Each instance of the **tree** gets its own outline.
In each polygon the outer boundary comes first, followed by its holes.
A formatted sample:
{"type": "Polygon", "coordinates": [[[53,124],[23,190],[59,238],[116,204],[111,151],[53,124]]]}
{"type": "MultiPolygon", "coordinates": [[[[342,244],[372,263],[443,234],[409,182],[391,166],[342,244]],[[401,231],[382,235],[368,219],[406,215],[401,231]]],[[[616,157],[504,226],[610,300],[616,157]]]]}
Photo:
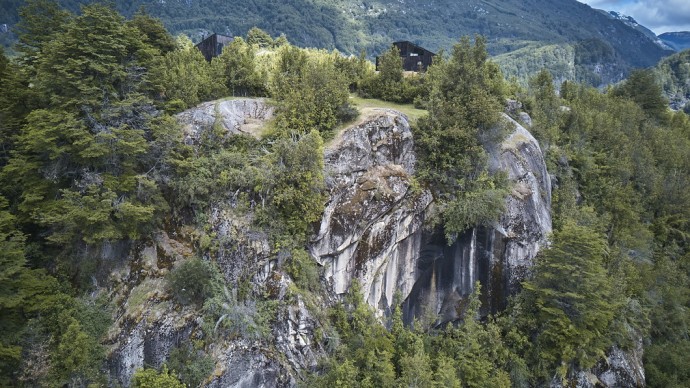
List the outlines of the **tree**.
{"type": "Polygon", "coordinates": [[[268,33],[256,27],[252,27],[247,33],[247,43],[250,45],[256,45],[261,48],[267,48],[273,46],[274,41],[268,33]]]}
{"type": "Polygon", "coordinates": [[[176,40],[176,49],[168,52],[156,61],[151,70],[151,82],[159,100],[171,111],[181,108],[193,107],[201,102],[224,96],[227,92],[225,82],[219,82],[219,78],[222,78],[222,73],[218,67],[218,63],[209,64],[187,36],[181,35],[176,40]]]}
{"type": "Polygon", "coordinates": [[[184,262],[178,267],[169,273],[167,279],[169,287],[178,303],[185,305],[194,303],[199,306],[203,305],[204,301],[213,297],[221,293],[222,276],[215,265],[208,261],[194,258],[184,262]]]}
{"type": "Polygon", "coordinates": [[[273,152],[269,157],[275,179],[271,186],[272,194],[268,216],[272,218],[278,215],[280,224],[276,231],[283,238],[294,241],[305,241],[312,223],[320,220],[325,198],[324,192],[323,159],[323,141],[318,131],[312,130],[309,134],[296,135],[278,140],[273,148],[273,152]]]}
{"type": "Polygon", "coordinates": [[[22,62],[30,67],[34,65],[40,54],[44,46],[52,40],[55,34],[64,30],[72,16],[70,13],[60,8],[56,1],[48,0],[28,0],[25,5],[18,11],[21,19],[16,27],[18,32],[19,43],[17,49],[21,54],[22,62]]]}
{"type": "Polygon", "coordinates": [[[163,131],[157,111],[148,95],[148,67],[159,52],[143,41],[144,35],[108,6],[97,4],[83,7],[81,15],[72,18],[41,45],[33,63],[38,71],[32,88],[41,98],[36,109],[26,116],[13,145],[15,151],[0,175],[5,195],[12,200],[20,222],[40,232],[34,234],[37,240],[56,249],[50,254],[66,260],[56,267],[68,271],[74,280],[88,278],[89,274],[81,272],[96,265],[84,265],[85,255],[73,254],[76,248],[108,241],[137,238],[153,224],[159,211],[167,209],[159,188],[153,180],[165,162],[155,157],[162,152],[149,147],[165,138],[172,139],[164,131],[174,131],[175,126],[167,126],[163,131]]]}
{"type": "Polygon", "coordinates": [[[17,229],[16,220],[7,210],[8,202],[4,197],[0,197],[0,249],[3,253],[0,257],[0,320],[4,333],[0,343],[0,384],[9,386],[12,372],[16,369],[21,357],[21,346],[18,346],[21,330],[25,322],[22,322],[22,306],[26,301],[27,294],[22,291],[22,278],[26,274],[24,250],[25,236],[17,229]]]}
{"type": "Polygon", "coordinates": [[[160,19],[151,17],[142,6],[127,23],[127,25],[132,26],[139,30],[146,37],[142,40],[147,44],[155,48],[160,51],[160,54],[166,54],[176,49],[176,42],[167,30],[160,19]]]}
{"type": "Polygon", "coordinates": [[[554,369],[562,380],[572,371],[590,368],[605,355],[605,350],[610,346],[609,327],[617,311],[617,305],[613,295],[612,282],[608,277],[603,263],[607,253],[605,239],[590,228],[567,221],[560,230],[554,233],[551,246],[539,253],[534,269],[534,276],[523,283],[522,295],[525,327],[533,343],[527,357],[533,366],[535,375],[550,382],[554,369]]]}
{"type": "Polygon", "coordinates": [[[393,45],[388,51],[378,58],[379,81],[377,86],[379,89],[380,97],[385,100],[395,100],[400,93],[401,86],[403,82],[403,74],[402,59],[400,56],[400,52],[397,46],[393,45]]]}
{"type": "MultiPolygon", "coordinates": [[[[558,141],[561,110],[559,105],[561,105],[553,85],[553,79],[550,72],[543,68],[538,74],[529,80],[530,94],[534,100],[534,105],[532,111],[532,116],[534,124],[531,129],[539,141],[544,150],[548,150],[551,146],[556,145],[558,141]]],[[[566,90],[569,87],[565,86],[566,90]]]]}
{"type": "Polygon", "coordinates": [[[473,292],[465,302],[464,321],[456,327],[449,325],[437,336],[432,338],[432,347],[437,353],[436,358],[442,362],[452,362],[457,374],[455,379],[447,374],[443,374],[437,369],[436,379],[442,378],[452,384],[459,379],[464,387],[510,387],[510,376],[505,371],[509,353],[503,342],[497,325],[490,321],[484,325],[479,320],[480,298],[481,286],[477,281],[473,292]]]}
{"type": "Polygon", "coordinates": [[[217,62],[219,67],[224,69],[223,72],[227,88],[233,96],[264,96],[266,93],[267,75],[260,72],[256,65],[256,54],[254,46],[250,43],[246,42],[241,38],[237,36],[229,45],[225,46],[221,55],[212,60],[212,66],[217,62]]]}
{"type": "Polygon", "coordinates": [[[354,118],[356,111],[349,106],[348,80],[343,73],[337,70],[331,57],[321,60],[314,58],[310,58],[298,48],[288,47],[281,50],[277,68],[274,76],[273,95],[280,103],[275,124],[281,132],[288,133],[292,132],[305,133],[315,129],[322,133],[332,130],[338,123],[354,118]]]}
{"type": "Polygon", "coordinates": [[[418,121],[415,131],[418,160],[418,176],[427,183],[442,207],[450,212],[442,216],[451,235],[463,230],[475,222],[486,223],[495,218],[498,213],[493,212],[501,189],[501,180],[486,176],[486,154],[483,144],[496,143],[504,133],[500,114],[504,101],[504,85],[500,71],[494,63],[489,62],[483,38],[477,37],[473,46],[468,38],[464,37],[454,48],[450,59],[441,61],[430,68],[429,73],[431,92],[428,106],[429,114],[418,121]],[[492,212],[479,214],[470,217],[457,213],[467,209],[469,203],[478,200],[489,205],[484,208],[492,212]]]}
{"type": "Polygon", "coordinates": [[[135,372],[132,378],[132,388],[185,388],[186,386],[175,377],[169,374],[168,367],[164,364],[160,373],[153,369],[140,369],[135,372]]]}
{"type": "Polygon", "coordinates": [[[613,90],[614,95],[631,99],[643,109],[648,116],[663,122],[668,111],[668,101],[663,95],[662,89],[652,71],[647,68],[642,70],[634,70],[622,84],[613,90]]]}

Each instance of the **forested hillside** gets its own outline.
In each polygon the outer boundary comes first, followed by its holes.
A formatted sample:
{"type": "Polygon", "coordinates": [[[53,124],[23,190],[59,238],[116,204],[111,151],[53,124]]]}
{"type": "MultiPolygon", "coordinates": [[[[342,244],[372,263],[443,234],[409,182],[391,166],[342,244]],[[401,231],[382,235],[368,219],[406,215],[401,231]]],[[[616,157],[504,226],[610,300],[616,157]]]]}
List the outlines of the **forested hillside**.
{"type": "Polygon", "coordinates": [[[654,72],[666,98],[668,99],[672,108],[676,110],[681,110],[690,111],[690,105],[687,104],[690,100],[690,50],[686,50],[663,59],[654,69],[654,72]]]}
{"type": "MultiPolygon", "coordinates": [[[[463,37],[425,73],[404,76],[396,50],[385,52],[379,73],[365,57],[347,57],[336,51],[300,48],[256,28],[226,47],[223,54],[208,63],[185,35],[173,39],[160,20],[140,11],[127,18],[106,4],[87,5],[77,15],[47,0],[29,0],[20,15],[17,57],[0,56],[0,328],[0,386],[223,386],[261,383],[272,386],[425,387],[593,386],[597,383],[621,386],[687,387],[690,383],[690,116],[669,110],[653,71],[634,71],[627,80],[603,92],[588,86],[564,81],[557,95],[550,71],[542,70],[525,87],[506,81],[498,65],[489,59],[487,39],[463,37]],[[377,159],[410,144],[414,170],[400,165],[375,166],[353,179],[358,188],[340,211],[363,223],[367,204],[426,205],[420,212],[424,231],[440,231],[441,246],[452,246],[474,228],[496,226],[506,209],[506,197],[549,196],[545,193],[528,193],[493,165],[494,153],[510,152],[504,138],[516,128],[503,112],[522,122],[540,142],[551,184],[553,232],[503,309],[485,309],[494,285],[477,283],[470,295],[458,295],[446,315],[431,303],[422,313],[403,317],[405,295],[394,295],[389,312],[365,299],[358,279],[350,279],[346,290],[338,294],[312,249],[332,199],[330,188],[348,186],[323,158],[338,149],[344,127],[371,130],[367,120],[377,113],[390,133],[367,132],[370,153],[377,159]],[[615,356],[644,362],[644,375],[606,375],[615,356]],[[253,117],[228,126],[221,111],[236,100],[251,107],[253,117]],[[399,190],[413,203],[400,201],[399,190]]],[[[373,236],[360,242],[372,256],[380,242],[373,236]]],[[[425,266],[435,252],[410,252],[425,266]]],[[[354,152],[340,155],[354,165],[362,155],[354,152]]],[[[354,257],[359,272],[371,256],[354,257]]]]}
{"type": "MultiPolygon", "coordinates": [[[[448,50],[460,36],[480,34],[487,38],[487,48],[492,55],[511,53],[498,59],[507,76],[514,76],[525,81],[542,68],[548,68],[558,80],[574,80],[597,86],[620,81],[631,69],[651,66],[672,52],[656,43],[657,39],[617,19],[574,0],[488,1],[465,1],[443,0],[434,2],[385,0],[367,1],[298,0],[289,2],[257,1],[187,1],[119,0],[114,5],[128,18],[142,6],[152,15],[160,18],[172,34],[185,33],[196,42],[213,32],[242,36],[255,25],[275,36],[284,34],[299,47],[335,48],[347,54],[358,55],[363,49],[370,59],[386,50],[393,41],[410,40],[433,51],[448,50]]],[[[17,8],[21,2],[10,1],[5,3],[7,20],[0,20],[12,27],[18,20],[17,8]]],[[[61,0],[60,4],[73,12],[78,12],[79,4],[93,2],[86,0],[61,0]]]]}

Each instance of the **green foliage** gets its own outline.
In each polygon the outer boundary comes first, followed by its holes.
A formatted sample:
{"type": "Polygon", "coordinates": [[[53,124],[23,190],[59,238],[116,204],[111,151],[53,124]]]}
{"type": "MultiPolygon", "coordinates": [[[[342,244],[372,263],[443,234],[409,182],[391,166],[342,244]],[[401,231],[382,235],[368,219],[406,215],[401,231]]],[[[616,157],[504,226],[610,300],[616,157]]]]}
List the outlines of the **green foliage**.
{"type": "Polygon", "coordinates": [[[293,249],[286,268],[288,272],[297,285],[300,289],[316,292],[321,290],[321,286],[319,268],[317,264],[308,252],[302,249],[293,249]]]}
{"type": "Polygon", "coordinates": [[[21,348],[18,344],[18,337],[24,324],[21,318],[22,307],[29,295],[23,291],[23,278],[30,273],[25,267],[26,261],[24,254],[25,236],[16,227],[15,217],[7,211],[7,200],[0,196],[0,249],[3,253],[0,257],[0,303],[0,323],[4,329],[5,333],[0,341],[0,384],[9,385],[11,381],[9,377],[21,359],[21,348]]]}
{"type": "Polygon", "coordinates": [[[225,287],[222,293],[208,300],[204,305],[204,314],[211,319],[210,324],[214,324],[213,328],[206,326],[205,330],[210,337],[218,335],[236,337],[252,340],[264,340],[270,338],[271,334],[270,324],[275,318],[277,305],[275,301],[257,301],[252,299],[238,300],[237,289],[229,290],[225,287]]]}
{"type": "Polygon", "coordinates": [[[640,106],[645,113],[650,117],[660,120],[664,119],[668,110],[668,100],[662,96],[662,89],[651,70],[637,70],[632,72],[626,80],[619,86],[614,89],[613,95],[624,97],[633,101],[640,106]]]}
{"type": "Polygon", "coordinates": [[[247,43],[250,45],[255,45],[261,48],[267,48],[273,46],[274,42],[270,35],[266,32],[256,27],[252,27],[247,33],[246,38],[247,36],[247,43]]]}
{"type": "Polygon", "coordinates": [[[168,111],[174,112],[194,106],[201,102],[224,96],[227,91],[223,83],[218,81],[222,74],[217,63],[209,64],[200,52],[186,36],[178,36],[175,50],[170,50],[156,61],[151,70],[152,83],[159,99],[168,102],[165,106],[168,111]]]}
{"type": "Polygon", "coordinates": [[[52,354],[52,370],[51,377],[56,381],[69,382],[76,385],[85,385],[90,381],[94,381],[98,377],[101,359],[103,356],[103,350],[98,342],[98,338],[94,338],[86,333],[81,325],[75,318],[70,319],[66,329],[59,340],[59,344],[52,354]]]}
{"type": "Polygon", "coordinates": [[[71,19],[64,28],[64,32],[58,33],[42,46],[41,54],[37,62],[37,73],[36,85],[48,95],[52,106],[77,110],[87,106],[94,110],[88,110],[95,118],[99,118],[99,108],[104,100],[121,100],[129,93],[136,82],[140,81],[138,74],[133,74],[132,66],[146,61],[152,53],[146,51],[149,47],[141,41],[142,35],[136,27],[125,24],[123,18],[116,11],[103,5],[96,4],[83,7],[81,15],[71,19]],[[68,55],[70,60],[63,60],[68,55]]]}
{"type": "Polygon", "coordinates": [[[526,356],[536,376],[548,382],[555,371],[562,380],[572,371],[590,368],[599,360],[610,345],[609,327],[619,308],[613,292],[612,281],[608,276],[604,264],[607,254],[605,241],[602,236],[591,229],[568,222],[559,231],[554,233],[552,245],[540,253],[535,265],[533,278],[523,283],[522,302],[523,324],[533,343],[526,356]]]}
{"type": "Polygon", "coordinates": [[[307,53],[293,46],[287,46],[280,50],[277,68],[273,78],[272,96],[279,101],[279,108],[276,119],[276,125],[279,131],[287,134],[291,132],[306,133],[314,129],[323,133],[333,130],[337,124],[352,119],[356,116],[350,107],[348,102],[349,94],[348,89],[349,81],[345,75],[336,67],[335,62],[331,57],[314,56],[310,58],[307,53]]]}
{"type": "Polygon", "coordinates": [[[530,96],[535,99],[534,108],[530,113],[533,120],[534,124],[530,129],[532,134],[537,138],[544,151],[548,152],[551,146],[558,144],[559,130],[562,114],[560,101],[554,87],[552,74],[543,68],[536,76],[530,79],[529,84],[529,88],[530,96]]]}
{"type": "MultiPolygon", "coordinates": [[[[265,96],[267,92],[268,74],[260,70],[257,65],[257,57],[255,44],[262,47],[258,40],[255,42],[246,42],[241,38],[237,36],[230,44],[225,46],[221,55],[212,60],[212,66],[220,68],[225,79],[226,86],[232,96],[265,96]]],[[[219,82],[215,78],[213,82],[219,82]]]]}
{"type": "Polygon", "coordinates": [[[489,226],[493,222],[498,219],[505,210],[505,197],[510,193],[507,189],[507,184],[502,176],[497,175],[492,178],[484,173],[478,177],[476,181],[472,182],[467,191],[460,192],[457,196],[446,203],[442,209],[444,220],[444,228],[448,242],[454,241],[454,236],[472,227],[480,225],[489,226]]]}
{"type": "Polygon", "coordinates": [[[687,356],[690,345],[688,338],[690,334],[690,272],[690,255],[686,253],[678,258],[678,253],[668,249],[664,254],[657,257],[653,267],[649,273],[653,283],[647,299],[652,307],[650,314],[652,343],[645,346],[644,364],[647,381],[650,387],[681,387],[690,383],[690,376],[686,367],[688,362],[687,356]]]}
{"type": "Polygon", "coordinates": [[[19,41],[17,49],[22,54],[22,59],[30,66],[34,65],[40,56],[44,46],[52,41],[54,34],[62,32],[72,17],[70,13],[60,8],[56,2],[48,0],[29,0],[19,11],[22,20],[17,24],[18,35],[19,41]]]}
{"type": "MultiPolygon", "coordinates": [[[[564,374],[585,359],[584,364],[591,365],[597,358],[595,348],[602,352],[609,343],[628,349],[645,337],[645,363],[647,382],[650,386],[687,386],[687,377],[669,365],[682,362],[688,323],[687,278],[684,261],[687,254],[688,229],[687,194],[689,168],[686,155],[690,149],[687,116],[680,112],[673,114],[668,111],[659,87],[649,71],[632,74],[630,79],[604,94],[569,82],[562,85],[561,94],[568,109],[562,109],[558,120],[551,120],[547,113],[554,104],[553,98],[537,98],[540,90],[548,90],[546,77],[533,83],[535,129],[545,124],[558,129],[550,138],[550,171],[556,175],[553,212],[555,230],[566,231],[574,218],[582,227],[606,237],[603,265],[608,274],[604,290],[614,288],[617,295],[600,308],[615,312],[608,329],[588,328],[600,334],[584,337],[578,332],[583,326],[567,325],[572,318],[565,309],[550,311],[552,321],[559,322],[548,336],[554,344],[541,343],[542,349],[532,348],[527,357],[528,365],[536,371],[542,370],[543,378],[548,380],[549,362],[533,365],[538,360],[558,360],[569,347],[571,361],[561,365],[560,372],[564,374]],[[589,355],[578,355],[577,351],[586,351],[588,345],[582,346],[582,337],[592,342],[589,355]],[[571,345],[555,344],[576,337],[571,345]],[[554,353],[550,356],[537,356],[538,352],[554,353]]],[[[582,291],[581,297],[595,302],[605,296],[592,291],[582,291]]],[[[534,318],[522,327],[537,327],[534,318]]],[[[534,316],[534,310],[524,312],[523,317],[534,316]]],[[[567,288],[574,296],[578,295],[572,285],[567,288]]],[[[534,336],[534,330],[526,330],[530,339],[534,336]]]]}
{"type": "Polygon", "coordinates": [[[272,174],[275,178],[271,185],[271,205],[265,216],[274,218],[276,214],[281,224],[273,226],[280,237],[295,241],[305,241],[311,223],[320,220],[325,198],[325,186],[323,172],[323,140],[317,131],[313,130],[309,133],[301,136],[294,136],[277,140],[273,147],[273,151],[268,157],[273,170],[272,174]]]}
{"type": "Polygon", "coordinates": [[[381,56],[377,58],[379,74],[368,74],[363,78],[359,88],[359,95],[365,98],[375,98],[400,103],[411,103],[415,101],[422,101],[428,98],[428,88],[426,84],[426,77],[422,74],[417,74],[404,77],[403,73],[402,60],[400,56],[400,52],[397,46],[392,46],[390,50],[386,52],[381,56]]]}
{"type": "Polygon", "coordinates": [[[508,387],[512,384],[506,371],[507,361],[516,356],[509,351],[502,341],[498,326],[491,321],[485,325],[479,321],[479,291],[475,292],[468,302],[465,321],[457,327],[450,325],[445,328],[425,332],[403,325],[401,309],[396,308],[392,314],[389,332],[377,320],[367,304],[362,300],[358,283],[354,283],[341,305],[336,306],[331,312],[332,322],[342,341],[341,346],[323,364],[324,373],[319,376],[312,376],[308,385],[318,387],[334,385],[367,387],[372,386],[429,387],[508,387]]]}
{"type": "Polygon", "coordinates": [[[132,378],[132,388],[185,388],[186,385],[169,373],[167,366],[163,365],[162,371],[158,372],[154,369],[140,369],[135,372],[132,378]]]}
{"type": "Polygon", "coordinates": [[[333,52],[332,57],[333,55],[334,64],[337,70],[342,73],[348,82],[350,91],[356,90],[362,86],[362,80],[372,75],[374,71],[372,64],[367,60],[364,52],[361,52],[359,57],[351,56],[346,57],[337,52],[333,52]]]}
{"type": "Polygon", "coordinates": [[[161,20],[150,16],[143,8],[140,8],[127,23],[127,24],[136,28],[146,37],[143,40],[145,43],[159,50],[161,54],[166,54],[176,49],[176,43],[164,26],[161,20]]]}
{"type": "MultiPolygon", "coordinates": [[[[166,218],[166,226],[204,215],[221,200],[271,239],[273,252],[291,252],[284,267],[302,291],[319,292],[319,269],[304,249],[313,224],[320,219],[324,203],[323,140],[337,125],[355,117],[347,90],[375,94],[394,101],[414,101],[430,110],[415,129],[419,177],[435,195],[448,239],[475,225],[489,224],[501,215],[506,179],[487,173],[485,148],[499,140],[504,129],[499,116],[507,90],[496,65],[487,61],[485,41],[462,39],[449,58],[443,58],[422,77],[403,77],[395,51],[386,54],[378,77],[362,53],[357,59],[334,52],[298,49],[255,28],[209,65],[186,38],[172,39],[160,22],[141,12],[128,21],[107,5],[88,5],[76,16],[47,1],[28,1],[19,28],[19,57],[11,60],[0,54],[0,240],[0,386],[105,385],[103,338],[112,321],[104,299],[76,298],[98,268],[107,268],[98,258],[101,248],[118,241],[146,238],[166,218]],[[272,95],[279,107],[274,130],[266,139],[228,135],[219,124],[200,129],[200,145],[184,147],[175,119],[157,109],[173,112],[228,93],[239,95],[272,95]],[[166,199],[173,202],[172,217],[166,199]]],[[[448,328],[404,327],[400,310],[396,310],[387,330],[362,299],[357,284],[331,314],[331,323],[323,329],[324,345],[334,351],[313,379],[314,386],[524,386],[550,382],[555,371],[561,376],[592,365],[612,343],[627,349],[644,337],[649,386],[687,386],[688,328],[690,324],[688,245],[690,238],[690,120],[684,113],[668,113],[653,79],[646,73],[635,73],[628,81],[604,94],[568,83],[561,86],[562,101],[554,92],[552,76],[573,70],[559,67],[573,59],[576,77],[594,77],[586,67],[602,58],[620,61],[621,47],[594,39],[559,49],[492,39],[491,47],[502,52],[519,48],[535,51],[534,62],[549,65],[531,81],[527,105],[535,121],[534,132],[548,152],[550,173],[554,174],[554,244],[544,251],[509,315],[478,321],[478,293],[470,299],[464,322],[448,328]]],[[[278,303],[222,291],[223,278],[210,261],[192,259],[172,270],[167,282],[177,302],[203,307],[205,340],[222,336],[246,338],[271,347],[271,325],[278,303]]],[[[330,42],[341,47],[388,47],[387,37],[374,33],[344,38],[338,34],[350,27],[335,13],[324,12],[319,23],[304,23],[296,41],[330,42]],[[333,31],[318,26],[327,22],[333,31]]],[[[213,367],[211,357],[189,346],[173,350],[170,361],[185,384],[196,385],[206,380],[213,367]]],[[[182,386],[165,368],[163,372],[137,371],[134,386],[182,386]]],[[[270,6],[270,12],[283,12],[277,26],[288,20],[314,21],[302,1],[270,6]]],[[[215,4],[217,9],[242,9],[244,2],[215,4]]],[[[214,242],[209,233],[199,247],[204,255],[214,242]]],[[[682,63],[668,62],[675,75],[685,75],[682,63]]],[[[318,12],[336,10],[347,3],[329,3],[318,12]]],[[[416,13],[414,29],[430,25],[416,13]]],[[[386,18],[376,18],[377,29],[391,26],[386,18]]],[[[257,20],[244,16],[242,32],[257,20]]],[[[190,13],[208,3],[187,5],[190,13]]],[[[174,13],[178,6],[171,3],[162,8],[174,13]]]]}
{"type": "Polygon", "coordinates": [[[428,106],[429,115],[419,119],[415,131],[418,160],[418,176],[429,185],[436,197],[447,211],[443,216],[449,234],[460,232],[474,222],[487,223],[500,215],[500,207],[495,207],[500,201],[501,190],[500,179],[488,178],[486,174],[486,152],[482,144],[494,143],[502,136],[500,114],[504,98],[504,86],[501,74],[496,65],[488,61],[483,38],[477,37],[473,46],[465,36],[454,48],[451,58],[440,62],[430,68],[429,74],[431,90],[428,106]],[[472,208],[471,202],[478,200],[485,206],[479,206],[474,214],[464,213],[472,208]]]}
{"type": "Polygon", "coordinates": [[[13,139],[7,146],[13,149],[0,175],[4,187],[2,191],[11,202],[23,227],[32,230],[36,244],[51,252],[44,257],[59,259],[51,265],[76,282],[83,284],[98,266],[90,255],[76,251],[98,253],[98,249],[82,249],[108,242],[139,238],[155,225],[159,216],[168,209],[160,183],[171,171],[171,159],[177,158],[181,136],[169,118],[159,115],[153,104],[149,70],[168,47],[169,36],[158,22],[142,14],[128,23],[113,9],[100,4],[85,6],[79,16],[70,15],[52,5],[35,2],[29,4],[26,19],[21,58],[22,72],[12,70],[6,81],[17,88],[16,94],[9,95],[7,113],[13,116],[6,129],[13,139]],[[42,19],[53,16],[61,22],[58,26],[42,19]],[[46,6],[41,12],[33,8],[46,6]]]}
{"type": "Polygon", "coordinates": [[[201,306],[207,300],[221,294],[222,286],[223,282],[222,275],[214,264],[206,260],[193,258],[184,262],[170,272],[167,278],[168,286],[173,294],[178,303],[185,305],[194,304],[201,306]]]}
{"type": "Polygon", "coordinates": [[[213,371],[215,365],[212,357],[188,344],[182,344],[170,352],[168,363],[169,367],[172,371],[172,375],[176,375],[185,386],[190,387],[199,387],[204,381],[213,371]]]}
{"type": "Polygon", "coordinates": [[[664,59],[653,70],[656,77],[660,82],[665,97],[669,98],[672,108],[681,110],[685,108],[687,113],[690,108],[688,101],[688,95],[690,95],[690,66],[690,50],[685,50],[664,59]]]}

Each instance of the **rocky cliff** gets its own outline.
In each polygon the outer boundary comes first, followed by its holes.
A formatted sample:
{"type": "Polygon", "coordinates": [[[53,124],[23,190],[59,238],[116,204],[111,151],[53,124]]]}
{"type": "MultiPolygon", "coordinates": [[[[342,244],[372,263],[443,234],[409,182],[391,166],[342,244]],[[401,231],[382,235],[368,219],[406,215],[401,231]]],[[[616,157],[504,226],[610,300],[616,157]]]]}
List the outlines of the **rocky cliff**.
{"type": "Polygon", "coordinates": [[[455,308],[460,300],[472,292],[475,281],[481,281],[485,288],[485,308],[495,311],[504,306],[507,295],[515,291],[551,229],[550,207],[551,195],[550,181],[538,143],[522,126],[511,120],[516,130],[491,155],[493,168],[506,171],[514,187],[512,193],[506,200],[506,212],[498,224],[490,228],[475,228],[460,236],[454,244],[446,246],[443,230],[424,230],[425,214],[432,201],[431,194],[417,187],[413,177],[415,162],[412,135],[407,119],[394,111],[379,111],[359,125],[346,129],[334,142],[326,154],[330,199],[321,222],[319,232],[311,246],[312,254],[325,269],[326,279],[335,295],[344,293],[355,277],[362,285],[365,299],[382,314],[390,311],[396,293],[405,303],[405,316],[407,321],[425,312],[440,313],[443,321],[459,318],[455,308]]]}
{"type": "MultiPolygon", "coordinates": [[[[283,266],[281,254],[271,251],[267,236],[252,226],[251,217],[238,217],[231,201],[215,208],[202,220],[216,240],[215,260],[229,285],[237,288],[243,281],[250,294],[271,296],[279,305],[266,338],[215,338],[204,350],[213,358],[214,370],[204,383],[211,387],[261,387],[294,386],[304,371],[311,369],[325,352],[317,334],[324,318],[323,309],[346,292],[356,278],[361,284],[365,300],[382,316],[388,314],[395,301],[403,303],[405,320],[427,313],[438,314],[441,322],[460,318],[464,298],[473,291],[475,281],[481,281],[484,313],[494,312],[504,308],[507,296],[516,291],[551,229],[551,183],[538,143],[526,129],[505,115],[515,129],[501,144],[491,148],[490,168],[505,171],[513,188],[506,200],[506,212],[494,226],[472,228],[448,246],[442,229],[425,227],[425,219],[434,205],[432,196],[415,181],[414,139],[406,116],[389,109],[368,109],[358,123],[340,132],[324,151],[328,198],[321,220],[308,246],[312,257],[322,268],[323,293],[307,297],[296,290],[283,266]]],[[[204,316],[197,308],[176,306],[165,287],[165,274],[192,256],[195,231],[184,229],[156,233],[151,243],[137,249],[129,265],[114,273],[110,282],[111,298],[119,307],[117,321],[109,336],[112,384],[128,386],[133,372],[142,366],[160,367],[177,345],[206,339],[204,316]]],[[[253,133],[271,118],[272,109],[262,100],[233,100],[206,104],[178,116],[185,130],[189,144],[195,145],[204,128],[221,125],[226,131],[253,133]]],[[[601,364],[600,380],[624,381],[615,365],[635,363],[626,357],[615,358],[615,348],[611,357],[624,361],[601,364]]],[[[251,315],[257,306],[246,303],[237,310],[251,315]]]]}

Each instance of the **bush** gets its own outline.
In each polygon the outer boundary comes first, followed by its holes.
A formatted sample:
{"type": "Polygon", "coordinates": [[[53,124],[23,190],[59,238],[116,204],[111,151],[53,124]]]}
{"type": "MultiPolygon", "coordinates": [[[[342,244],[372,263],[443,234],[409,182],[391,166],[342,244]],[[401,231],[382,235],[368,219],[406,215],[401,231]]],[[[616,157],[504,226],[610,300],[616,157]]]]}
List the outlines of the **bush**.
{"type": "Polygon", "coordinates": [[[290,259],[287,264],[287,271],[293,279],[295,283],[300,288],[304,290],[317,291],[320,289],[320,279],[319,268],[313,259],[305,249],[294,249],[290,259]]]}
{"type": "Polygon", "coordinates": [[[188,387],[199,387],[209,375],[213,372],[214,366],[213,358],[202,351],[194,349],[190,344],[182,344],[181,346],[172,350],[170,354],[169,361],[170,367],[181,381],[188,387]]]}
{"type": "Polygon", "coordinates": [[[135,372],[132,379],[132,388],[185,388],[185,385],[180,382],[177,378],[169,374],[168,368],[164,365],[160,373],[153,369],[140,369],[135,372]]]}
{"type": "Polygon", "coordinates": [[[178,303],[185,305],[194,304],[201,305],[206,300],[218,295],[222,292],[222,286],[223,282],[221,274],[215,265],[208,261],[195,258],[183,263],[172,271],[168,276],[168,285],[178,303]]]}
{"type": "Polygon", "coordinates": [[[259,340],[269,338],[271,333],[270,325],[275,313],[278,301],[264,301],[246,300],[242,301],[238,300],[236,289],[230,290],[225,288],[224,293],[213,298],[207,301],[204,306],[204,312],[206,317],[210,318],[209,324],[213,324],[213,328],[206,324],[204,329],[209,336],[220,331],[226,336],[235,336],[241,338],[252,340],[259,340]]]}

